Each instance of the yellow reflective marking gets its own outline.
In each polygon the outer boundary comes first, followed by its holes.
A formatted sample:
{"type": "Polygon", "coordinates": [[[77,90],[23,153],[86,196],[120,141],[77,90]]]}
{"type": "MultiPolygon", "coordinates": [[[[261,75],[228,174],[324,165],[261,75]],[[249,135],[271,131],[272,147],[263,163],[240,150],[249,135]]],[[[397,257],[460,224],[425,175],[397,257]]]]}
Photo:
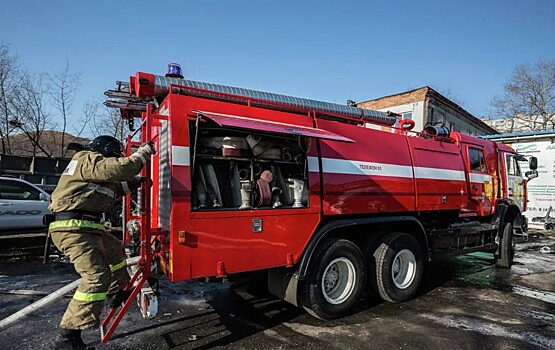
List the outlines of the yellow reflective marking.
{"type": "Polygon", "coordinates": [[[49,226],[49,230],[60,228],[70,228],[74,227],[79,228],[91,228],[100,230],[104,231],[105,229],[104,225],[84,220],[72,219],[68,220],[54,221],[49,226]]]}
{"type": "Polygon", "coordinates": [[[77,299],[76,300],[88,302],[93,301],[101,301],[106,299],[106,293],[85,293],[78,291],[76,291],[73,297],[73,299],[77,299]]]}
{"type": "Polygon", "coordinates": [[[115,265],[110,265],[110,268],[111,272],[114,272],[126,266],[126,260],[124,259],[119,263],[115,265]]]}

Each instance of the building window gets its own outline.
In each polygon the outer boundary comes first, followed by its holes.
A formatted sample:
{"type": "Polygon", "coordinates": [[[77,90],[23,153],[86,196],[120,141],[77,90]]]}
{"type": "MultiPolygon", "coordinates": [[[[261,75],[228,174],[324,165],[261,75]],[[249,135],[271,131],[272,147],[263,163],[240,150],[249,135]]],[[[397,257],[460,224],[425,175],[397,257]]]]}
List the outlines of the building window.
{"type": "Polygon", "coordinates": [[[403,120],[408,119],[412,120],[413,113],[411,112],[405,112],[407,113],[402,113],[402,118],[403,120]]]}
{"type": "Polygon", "coordinates": [[[449,124],[449,130],[451,131],[455,131],[455,123],[451,122],[449,124]]]}
{"type": "Polygon", "coordinates": [[[487,173],[487,169],[484,155],[483,150],[473,148],[469,148],[468,151],[469,156],[470,170],[473,171],[487,173]]]}

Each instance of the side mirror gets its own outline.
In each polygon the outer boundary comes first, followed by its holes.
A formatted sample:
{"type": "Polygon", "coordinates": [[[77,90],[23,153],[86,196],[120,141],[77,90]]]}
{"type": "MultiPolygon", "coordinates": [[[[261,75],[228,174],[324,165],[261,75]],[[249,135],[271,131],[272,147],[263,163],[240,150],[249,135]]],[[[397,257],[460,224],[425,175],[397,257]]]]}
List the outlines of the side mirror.
{"type": "Polygon", "coordinates": [[[537,158],[532,156],[532,157],[529,158],[529,168],[532,170],[536,170],[538,166],[537,162],[537,158]]]}
{"type": "Polygon", "coordinates": [[[49,200],[48,196],[43,193],[39,193],[39,200],[43,201],[47,201],[49,200]]]}
{"type": "Polygon", "coordinates": [[[525,173],[525,175],[528,179],[529,180],[533,179],[538,177],[538,173],[537,170],[530,170],[525,173]]]}

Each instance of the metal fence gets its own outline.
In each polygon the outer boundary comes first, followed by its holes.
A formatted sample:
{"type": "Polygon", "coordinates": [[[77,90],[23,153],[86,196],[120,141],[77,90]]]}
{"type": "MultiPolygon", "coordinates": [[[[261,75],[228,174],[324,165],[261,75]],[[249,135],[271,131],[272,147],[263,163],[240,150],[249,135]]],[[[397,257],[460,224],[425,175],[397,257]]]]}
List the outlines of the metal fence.
{"type": "Polygon", "coordinates": [[[53,158],[43,157],[17,156],[0,154],[0,175],[20,178],[30,182],[40,187],[50,193],[54,190],[62,173],[68,164],[70,160],[69,158],[53,158]]]}

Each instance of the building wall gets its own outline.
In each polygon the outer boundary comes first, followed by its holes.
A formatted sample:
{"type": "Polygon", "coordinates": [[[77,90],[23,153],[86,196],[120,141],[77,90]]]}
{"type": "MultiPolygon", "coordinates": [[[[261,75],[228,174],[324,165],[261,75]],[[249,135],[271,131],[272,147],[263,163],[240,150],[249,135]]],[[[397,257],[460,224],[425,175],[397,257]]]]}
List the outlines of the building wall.
{"type": "MultiPolygon", "coordinates": [[[[415,126],[414,131],[421,131],[428,125],[440,126],[442,125],[446,127],[451,131],[455,131],[474,136],[496,134],[497,132],[481,121],[473,116],[461,107],[433,89],[427,86],[421,88],[398,94],[359,103],[357,107],[382,111],[389,111],[400,114],[404,114],[412,112],[412,118],[415,122],[415,126]]],[[[386,127],[368,126],[374,128],[386,130],[391,129],[386,127]]]]}
{"type": "Polygon", "coordinates": [[[480,135],[486,135],[491,134],[491,131],[477,124],[472,122],[466,117],[456,110],[434,98],[429,98],[428,109],[427,122],[430,125],[442,125],[446,127],[451,131],[454,131],[473,136],[480,135]]]}
{"type": "Polygon", "coordinates": [[[399,94],[359,103],[357,107],[376,110],[386,110],[391,107],[404,105],[425,100],[427,92],[427,87],[422,88],[399,94]]]}
{"type": "Polygon", "coordinates": [[[386,107],[388,108],[377,109],[380,111],[386,112],[388,111],[402,115],[404,119],[411,119],[415,121],[415,131],[421,131],[425,123],[426,116],[425,111],[425,105],[424,101],[417,101],[396,106],[386,107]]]}

